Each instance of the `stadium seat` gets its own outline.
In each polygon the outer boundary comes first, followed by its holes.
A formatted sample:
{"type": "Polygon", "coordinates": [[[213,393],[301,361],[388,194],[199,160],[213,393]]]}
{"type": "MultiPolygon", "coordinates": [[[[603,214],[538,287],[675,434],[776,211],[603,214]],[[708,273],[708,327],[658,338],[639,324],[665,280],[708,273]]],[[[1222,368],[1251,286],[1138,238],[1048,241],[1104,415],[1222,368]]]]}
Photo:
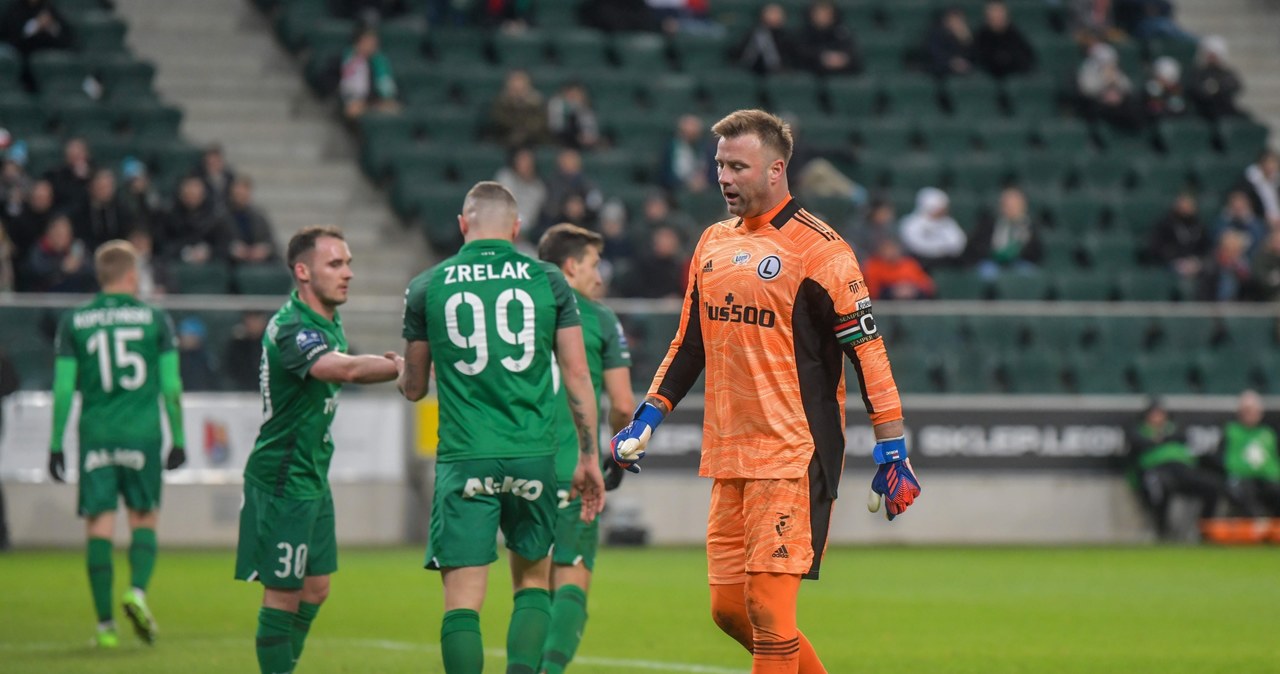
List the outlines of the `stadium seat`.
{"type": "Polygon", "coordinates": [[[1005,83],[1005,96],[1014,115],[1023,120],[1035,120],[1051,118],[1058,113],[1057,88],[1052,79],[1031,77],[1011,79],[1005,83]]]}
{"type": "Polygon", "coordinates": [[[1148,189],[1157,189],[1166,194],[1175,193],[1190,186],[1188,166],[1185,162],[1166,157],[1148,158],[1132,161],[1130,165],[1138,186],[1148,189]]]}
{"type": "MultiPolygon", "coordinates": [[[[900,393],[915,394],[924,394],[936,392],[930,366],[930,359],[926,353],[907,345],[889,344],[887,348],[891,361],[894,381],[900,393]]],[[[848,376],[857,378],[850,363],[848,376]]]]}
{"type": "Polygon", "coordinates": [[[1154,350],[1159,351],[1173,351],[1183,353],[1193,353],[1210,349],[1219,330],[1217,322],[1207,317],[1195,318],[1166,318],[1158,320],[1158,337],[1154,343],[1154,350]]]}
{"type": "Polygon", "coordinates": [[[926,187],[937,187],[944,184],[945,166],[933,156],[921,153],[917,153],[900,158],[889,165],[887,179],[890,186],[897,188],[916,190],[926,187]]]}
{"type": "Polygon", "coordinates": [[[935,271],[932,275],[937,291],[937,299],[956,300],[979,300],[988,299],[989,291],[987,283],[973,271],[965,270],[944,270],[935,271]]]}
{"type": "Polygon", "coordinates": [[[231,276],[227,266],[214,262],[203,264],[180,264],[170,267],[175,280],[178,292],[185,294],[224,294],[229,292],[231,276]]]}
{"type": "Polygon", "coordinates": [[[568,68],[592,68],[608,63],[607,42],[604,36],[599,31],[584,29],[565,31],[557,34],[554,43],[554,49],[559,65],[568,68]]]}
{"type": "Polygon", "coordinates": [[[954,159],[950,164],[950,183],[952,188],[961,192],[977,195],[989,195],[1001,189],[1010,177],[1010,169],[1001,158],[987,156],[970,156],[954,159]]]}
{"type": "Polygon", "coordinates": [[[411,19],[390,21],[381,24],[378,29],[380,40],[380,49],[392,62],[394,66],[422,61],[425,53],[424,47],[426,43],[426,29],[423,23],[411,19]]]}
{"type": "Polygon", "coordinates": [[[1119,205],[1117,216],[1120,223],[1131,231],[1140,231],[1147,230],[1171,208],[1172,197],[1163,197],[1133,196],[1125,198],[1119,205]]]}
{"type": "Polygon", "coordinates": [[[91,74],[86,60],[76,53],[58,50],[47,50],[33,53],[29,59],[29,66],[36,85],[42,96],[53,94],[77,93],[83,95],[84,80],[91,74]]]}
{"type": "Polygon", "coordinates": [[[781,114],[789,113],[797,116],[802,120],[806,117],[821,114],[820,83],[816,77],[807,73],[789,73],[782,76],[771,77],[764,79],[762,87],[772,111],[781,114]]]}
{"type": "Polygon", "coordinates": [[[152,85],[156,70],[155,65],[149,62],[137,60],[127,55],[117,56],[103,55],[95,59],[93,67],[102,81],[107,96],[113,100],[133,100],[139,98],[150,98],[154,96],[152,85]]]}
{"type": "Polygon", "coordinates": [[[975,149],[975,130],[971,121],[963,120],[940,119],[919,124],[917,130],[926,149],[944,160],[970,155],[975,149]]]}
{"type": "Polygon", "coordinates": [[[988,351],[973,349],[958,349],[941,354],[940,365],[944,390],[949,393],[992,393],[999,392],[1000,388],[997,378],[999,363],[988,351]]]}
{"type": "Polygon", "coordinates": [[[1114,354],[1121,354],[1125,357],[1129,357],[1138,352],[1145,351],[1158,334],[1158,323],[1149,318],[1133,317],[1109,317],[1105,320],[1098,321],[1095,325],[1096,342],[1093,346],[1098,350],[1114,354]]]}
{"type": "Polygon", "coordinates": [[[1243,166],[1237,161],[1231,158],[1207,155],[1191,158],[1191,174],[1200,190],[1214,194],[1221,194],[1232,187],[1243,178],[1243,166]]]}
{"type": "Polygon", "coordinates": [[[1046,119],[1040,121],[1036,128],[1036,135],[1042,147],[1050,152],[1070,152],[1078,154],[1085,148],[1092,147],[1088,128],[1081,121],[1074,119],[1046,119]]]}
{"type": "Polygon", "coordinates": [[[873,33],[864,37],[859,33],[859,41],[864,63],[864,72],[893,76],[905,70],[904,43],[898,36],[890,34],[884,35],[873,33]]]}
{"type": "Polygon", "coordinates": [[[907,74],[886,80],[881,83],[882,94],[888,111],[895,115],[913,115],[918,116],[938,114],[938,90],[935,81],[925,75],[907,74]]]}
{"type": "Polygon", "coordinates": [[[453,175],[455,179],[465,184],[470,185],[483,180],[493,180],[498,170],[502,168],[506,163],[508,152],[500,146],[485,144],[478,144],[453,153],[452,161],[453,175]]]}
{"type": "Polygon", "coordinates": [[[1172,119],[1161,121],[1157,127],[1157,135],[1165,151],[1172,157],[1190,158],[1214,151],[1213,142],[1213,129],[1200,119],[1172,119]]]}
{"type": "Polygon", "coordinates": [[[916,43],[922,40],[930,27],[936,14],[936,9],[933,3],[928,0],[896,0],[892,2],[886,2],[880,5],[880,11],[884,19],[887,29],[893,33],[902,43],[916,43]]]}
{"type": "Polygon", "coordinates": [[[1252,360],[1242,353],[1224,352],[1209,353],[1203,352],[1194,355],[1194,376],[1199,383],[1201,392],[1212,395],[1237,395],[1244,390],[1258,386],[1252,360]]]}
{"type": "Polygon", "coordinates": [[[1095,275],[1099,272],[1112,272],[1116,270],[1129,269],[1133,268],[1137,262],[1137,242],[1127,231],[1105,233],[1091,232],[1084,239],[1084,248],[1091,266],[1095,271],[1095,275]]]}
{"type": "Polygon", "coordinates": [[[125,22],[108,10],[80,12],[67,18],[72,25],[76,44],[82,52],[96,54],[126,51],[125,38],[127,28],[125,22]]]}
{"type": "Polygon", "coordinates": [[[1226,346],[1240,353],[1254,353],[1275,350],[1277,343],[1277,323],[1275,319],[1267,318],[1241,317],[1227,317],[1222,320],[1225,331],[1226,346]]]}
{"type": "Polygon", "coordinates": [[[994,316],[983,316],[979,317],[965,317],[961,323],[961,330],[969,347],[977,349],[993,350],[1001,354],[1019,350],[1028,343],[1030,336],[1026,321],[1016,317],[994,316]]]}
{"type": "Polygon", "coordinates": [[[672,46],[682,70],[689,73],[702,72],[710,70],[718,70],[727,66],[730,47],[728,40],[721,36],[686,33],[682,32],[672,36],[672,46]]]}
{"type": "Polygon", "coordinates": [[[1069,357],[1069,377],[1074,383],[1073,389],[1078,393],[1089,395],[1100,395],[1131,393],[1126,367],[1117,367],[1118,363],[1101,362],[1095,357],[1076,354],[1069,357]]]}
{"type": "Polygon", "coordinates": [[[900,317],[901,330],[897,340],[909,344],[916,348],[938,353],[958,349],[963,345],[963,337],[960,331],[961,321],[960,317],[952,315],[904,315],[900,317]]]}
{"type": "Polygon", "coordinates": [[[1083,271],[1079,272],[1063,271],[1055,274],[1054,283],[1054,294],[1057,300],[1066,301],[1101,302],[1111,299],[1113,285],[1110,274],[1102,271],[1083,271]]]}
{"type": "Polygon", "coordinates": [[[1139,355],[1134,364],[1134,370],[1138,391],[1147,394],[1166,394],[1187,392],[1191,388],[1189,384],[1189,374],[1192,357],[1190,353],[1183,352],[1156,355],[1150,354],[1139,355]]]}
{"type": "Polygon", "coordinates": [[[986,152],[1014,159],[1030,151],[1031,132],[1029,126],[1024,122],[1013,119],[1003,119],[998,121],[992,120],[981,123],[974,128],[974,133],[981,146],[986,152]]]}
{"type": "Polygon", "coordinates": [[[1001,375],[1009,393],[1042,393],[1056,394],[1065,392],[1063,377],[1063,365],[1058,352],[1046,349],[1038,349],[1019,354],[1005,355],[1001,360],[1001,375]]]}
{"type": "Polygon", "coordinates": [[[908,121],[897,119],[881,119],[866,122],[859,125],[858,135],[861,147],[867,151],[896,158],[901,157],[909,153],[914,149],[916,133],[915,125],[908,121]]]}
{"type": "Polygon", "coordinates": [[[1127,190],[1135,184],[1135,178],[1130,162],[1127,158],[1108,155],[1087,155],[1077,161],[1074,171],[1078,185],[1083,189],[1101,190],[1106,191],[1127,190]]]}
{"type": "Polygon", "coordinates": [[[656,151],[660,154],[664,150],[672,137],[675,124],[675,119],[639,111],[624,115],[620,114],[605,121],[607,132],[618,146],[635,152],[656,151]]]}
{"type": "Polygon", "coordinates": [[[427,42],[435,62],[442,65],[470,67],[487,62],[488,35],[484,31],[468,28],[450,27],[446,30],[442,28],[427,32],[427,42]]]}
{"type": "Polygon", "coordinates": [[[1117,288],[1120,299],[1131,301],[1172,301],[1176,296],[1176,279],[1166,269],[1130,269],[1120,273],[1117,278],[1117,288]]]}
{"type": "Polygon", "coordinates": [[[1046,271],[1051,273],[1074,270],[1082,266],[1080,262],[1083,258],[1081,246],[1083,237],[1080,232],[1067,229],[1044,230],[1040,234],[1043,252],[1041,264],[1046,271]]]}
{"type": "Polygon", "coordinates": [[[667,45],[663,38],[651,33],[617,34],[612,41],[613,54],[622,68],[636,72],[641,72],[650,76],[670,69],[667,54],[667,45]]]}
{"type": "Polygon", "coordinates": [[[712,118],[718,118],[737,109],[760,107],[761,103],[757,79],[753,74],[741,71],[724,71],[716,74],[701,77],[701,87],[707,99],[707,108],[712,118]]]}
{"type": "Polygon", "coordinates": [[[292,277],[282,264],[276,263],[265,263],[256,265],[240,265],[236,267],[233,276],[234,284],[237,291],[242,294],[281,295],[287,295],[292,289],[292,277]]]}
{"type": "Polygon", "coordinates": [[[1059,202],[1051,207],[1051,217],[1056,228],[1077,232],[1094,228],[1104,219],[1108,208],[1105,203],[1096,199],[1092,195],[1084,193],[1077,193],[1063,196],[1059,202]]]}
{"type": "Polygon", "coordinates": [[[1046,316],[1038,316],[1027,322],[1029,348],[1052,351],[1063,354],[1083,348],[1083,334],[1091,327],[1088,322],[1078,317],[1046,316]]]}
{"type": "Polygon", "coordinates": [[[879,108],[879,90],[877,80],[867,76],[860,77],[844,77],[830,79],[827,84],[827,95],[831,110],[835,114],[856,117],[868,117],[876,113],[879,108]]]}
{"type": "Polygon", "coordinates": [[[981,75],[977,75],[966,78],[954,78],[947,80],[944,90],[952,114],[962,119],[971,120],[985,120],[1002,116],[1004,113],[1000,98],[1000,90],[997,81],[981,75]]]}
{"type": "Polygon", "coordinates": [[[550,53],[548,36],[537,29],[517,32],[501,31],[494,36],[493,49],[499,63],[505,67],[535,68],[546,64],[550,59],[550,53]]]}
{"type": "Polygon", "coordinates": [[[1217,136],[1224,152],[1233,157],[1239,157],[1251,160],[1256,157],[1262,148],[1266,147],[1269,134],[1268,127],[1250,119],[1242,117],[1229,117],[1219,120],[1217,128],[1217,136]]]}
{"type": "Polygon", "coordinates": [[[996,298],[1004,300],[1040,301],[1048,298],[1050,287],[1049,278],[1040,272],[1032,274],[1002,274],[994,283],[996,298]]]}
{"type": "Polygon", "coordinates": [[[694,76],[686,74],[664,73],[647,79],[642,85],[641,89],[648,108],[669,118],[669,120],[662,120],[668,130],[674,128],[675,119],[681,115],[696,110],[698,106],[698,81],[694,76]]]}

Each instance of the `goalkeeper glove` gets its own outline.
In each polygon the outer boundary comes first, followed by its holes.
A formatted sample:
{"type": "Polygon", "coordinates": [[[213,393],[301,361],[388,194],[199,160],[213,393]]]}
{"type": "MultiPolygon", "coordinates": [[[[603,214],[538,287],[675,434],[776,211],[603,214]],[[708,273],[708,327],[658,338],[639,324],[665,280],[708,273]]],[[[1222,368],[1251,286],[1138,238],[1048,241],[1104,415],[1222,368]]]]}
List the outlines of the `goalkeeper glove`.
{"type": "Polygon", "coordinates": [[[883,503],[886,507],[886,517],[891,521],[906,510],[921,493],[921,488],[908,460],[905,438],[899,437],[876,442],[873,456],[879,467],[873,479],[868,499],[868,508],[870,512],[877,512],[883,503]]]}
{"type": "Polygon", "coordinates": [[[605,490],[612,491],[619,487],[626,473],[623,467],[611,460],[605,460],[601,466],[605,490]]]}
{"type": "Polygon", "coordinates": [[[186,460],[185,448],[178,446],[173,446],[169,453],[165,465],[165,470],[174,470],[185,464],[186,460]]]}
{"type": "Polygon", "coordinates": [[[632,421],[614,436],[611,442],[612,457],[617,464],[630,472],[639,473],[641,468],[635,464],[645,456],[645,448],[653,432],[664,418],[664,413],[652,404],[646,401],[637,408],[632,421]]]}
{"type": "Polygon", "coordinates": [[[66,479],[66,470],[64,454],[61,450],[51,452],[49,460],[48,468],[51,478],[56,482],[61,483],[65,483],[66,479]]]}

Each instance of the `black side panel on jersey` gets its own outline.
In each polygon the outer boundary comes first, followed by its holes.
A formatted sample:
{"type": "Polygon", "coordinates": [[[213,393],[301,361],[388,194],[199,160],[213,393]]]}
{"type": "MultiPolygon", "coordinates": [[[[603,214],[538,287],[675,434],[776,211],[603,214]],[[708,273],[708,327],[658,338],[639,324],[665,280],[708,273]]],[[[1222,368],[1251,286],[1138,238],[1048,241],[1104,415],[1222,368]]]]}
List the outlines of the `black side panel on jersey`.
{"type": "Polygon", "coordinates": [[[793,339],[798,379],[802,403],[821,469],[821,477],[832,499],[836,497],[843,464],[845,446],[842,421],[842,410],[837,396],[843,364],[842,352],[831,330],[834,313],[834,304],[826,290],[818,282],[806,278],[800,285],[792,317],[793,339]]]}
{"type": "Polygon", "coordinates": [[[819,456],[815,454],[808,467],[810,510],[811,545],[814,553],[813,562],[808,572],[803,575],[804,580],[819,580],[820,565],[827,543],[834,500],[834,495],[830,493],[822,477],[823,470],[819,456]]]}
{"type": "Polygon", "coordinates": [[[705,368],[705,351],[700,323],[701,309],[700,294],[695,280],[690,294],[688,315],[683,317],[686,321],[680,345],[670,363],[658,388],[657,392],[668,399],[674,408],[689,391],[705,368]]]}

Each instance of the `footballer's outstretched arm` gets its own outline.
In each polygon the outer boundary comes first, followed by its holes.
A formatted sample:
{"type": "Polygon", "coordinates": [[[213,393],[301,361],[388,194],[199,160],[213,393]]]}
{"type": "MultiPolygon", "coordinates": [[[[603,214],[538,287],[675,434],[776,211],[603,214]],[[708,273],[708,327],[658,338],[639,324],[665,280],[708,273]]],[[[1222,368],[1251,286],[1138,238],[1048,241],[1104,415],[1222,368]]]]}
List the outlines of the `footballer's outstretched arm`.
{"type": "Polygon", "coordinates": [[[585,351],[581,325],[558,328],[556,334],[556,351],[571,413],[579,438],[579,458],[573,485],[583,498],[582,519],[589,522],[604,508],[604,487],[603,478],[597,459],[599,454],[596,433],[598,420],[596,401],[585,351]]]}
{"type": "Polygon", "coordinates": [[[357,383],[362,384],[386,382],[396,379],[403,365],[403,359],[397,354],[389,352],[382,356],[364,355],[354,356],[331,350],[316,360],[309,370],[310,376],[322,381],[333,383],[357,383]]]}
{"type": "Polygon", "coordinates": [[[430,345],[427,341],[413,340],[407,340],[405,347],[404,367],[398,381],[398,387],[403,396],[411,402],[421,400],[427,393],[429,389],[429,377],[431,365],[430,345]]]}

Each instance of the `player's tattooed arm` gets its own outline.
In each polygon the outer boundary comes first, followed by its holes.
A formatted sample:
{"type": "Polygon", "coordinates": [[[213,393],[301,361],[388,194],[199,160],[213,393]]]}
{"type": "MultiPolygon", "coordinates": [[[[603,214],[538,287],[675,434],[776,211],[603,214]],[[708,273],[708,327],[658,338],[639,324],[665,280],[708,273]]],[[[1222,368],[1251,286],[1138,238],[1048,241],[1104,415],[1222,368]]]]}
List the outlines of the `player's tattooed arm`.
{"type": "Polygon", "coordinates": [[[421,399],[427,394],[429,387],[430,359],[430,350],[429,343],[425,341],[406,341],[405,354],[402,370],[399,375],[397,385],[403,396],[410,401],[416,401],[421,399]]]}
{"type": "Polygon", "coordinates": [[[663,399],[655,396],[647,396],[644,402],[651,404],[661,411],[664,416],[670,413],[671,409],[670,405],[663,399]]]}
{"type": "Polygon", "coordinates": [[[596,453],[595,443],[586,418],[583,401],[575,395],[570,388],[566,392],[578,437],[580,455],[584,457],[593,457],[596,453]]]}

